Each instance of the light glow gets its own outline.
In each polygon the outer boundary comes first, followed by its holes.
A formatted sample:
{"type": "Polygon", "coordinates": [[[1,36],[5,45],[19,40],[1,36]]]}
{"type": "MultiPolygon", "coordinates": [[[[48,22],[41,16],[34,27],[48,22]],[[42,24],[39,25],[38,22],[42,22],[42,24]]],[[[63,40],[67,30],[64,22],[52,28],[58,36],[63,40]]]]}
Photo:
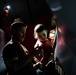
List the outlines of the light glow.
{"type": "Polygon", "coordinates": [[[10,6],[9,5],[5,6],[8,8],[6,9],[10,9],[10,6]]]}

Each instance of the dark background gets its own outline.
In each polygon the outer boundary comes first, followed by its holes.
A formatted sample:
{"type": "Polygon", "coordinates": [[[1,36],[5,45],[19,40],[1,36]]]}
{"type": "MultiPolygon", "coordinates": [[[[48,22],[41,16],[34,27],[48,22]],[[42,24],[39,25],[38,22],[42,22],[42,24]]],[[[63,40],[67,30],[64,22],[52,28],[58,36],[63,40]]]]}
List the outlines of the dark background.
{"type": "MultiPolygon", "coordinates": [[[[10,5],[11,6],[10,13],[10,17],[8,18],[11,18],[15,15],[18,15],[22,17],[26,23],[26,24],[30,25],[29,24],[35,23],[43,18],[48,15],[51,17],[50,15],[51,13],[51,8],[57,1],[62,7],[62,9],[58,11],[55,11],[59,17],[59,19],[63,20],[68,26],[69,24],[69,28],[74,30],[76,30],[72,28],[76,28],[76,20],[75,22],[76,18],[75,16],[76,16],[75,12],[76,14],[76,11],[75,6],[76,8],[75,0],[0,0],[0,19],[2,17],[3,11],[3,7],[6,5],[10,5]]],[[[11,19],[9,19],[9,22],[7,23],[11,23],[11,19]]],[[[57,7],[57,5],[55,5],[53,6],[57,7]]]]}
{"type": "Polygon", "coordinates": [[[27,24],[29,25],[35,23],[44,17],[48,15],[49,15],[49,18],[51,14],[49,13],[51,13],[50,10],[50,9],[47,4],[45,0],[0,0],[0,8],[1,6],[0,10],[1,8],[1,13],[0,13],[2,17],[3,11],[3,7],[7,5],[10,5],[11,7],[9,15],[10,16],[9,19],[8,23],[11,23],[11,20],[10,17],[11,19],[14,15],[18,15],[23,18],[23,19],[26,23],[27,24]]]}

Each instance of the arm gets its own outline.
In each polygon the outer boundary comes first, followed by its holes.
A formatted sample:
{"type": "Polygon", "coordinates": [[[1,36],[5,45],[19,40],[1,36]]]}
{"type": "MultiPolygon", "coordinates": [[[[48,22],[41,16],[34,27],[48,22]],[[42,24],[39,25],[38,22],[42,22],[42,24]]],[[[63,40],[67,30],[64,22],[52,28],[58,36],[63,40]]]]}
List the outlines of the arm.
{"type": "MultiPolygon", "coordinates": [[[[10,68],[11,71],[15,72],[18,71],[24,67],[25,66],[33,59],[33,57],[39,54],[42,52],[42,50],[39,50],[39,51],[35,51],[30,54],[27,56],[26,59],[24,59],[23,63],[21,65],[18,64],[20,60],[19,60],[19,58],[17,53],[14,53],[14,49],[11,46],[9,50],[10,52],[5,55],[5,53],[4,54],[5,61],[8,66],[10,68]],[[14,54],[12,54],[13,56],[12,57],[7,55],[8,55],[12,52],[13,52],[14,54]],[[11,48],[13,49],[13,51],[11,51],[11,48]]],[[[7,50],[6,51],[7,51],[7,50]]]]}
{"type": "Polygon", "coordinates": [[[27,57],[27,61],[26,64],[32,60],[34,58],[36,58],[34,57],[40,54],[43,54],[43,49],[40,50],[35,50],[27,57]]]}

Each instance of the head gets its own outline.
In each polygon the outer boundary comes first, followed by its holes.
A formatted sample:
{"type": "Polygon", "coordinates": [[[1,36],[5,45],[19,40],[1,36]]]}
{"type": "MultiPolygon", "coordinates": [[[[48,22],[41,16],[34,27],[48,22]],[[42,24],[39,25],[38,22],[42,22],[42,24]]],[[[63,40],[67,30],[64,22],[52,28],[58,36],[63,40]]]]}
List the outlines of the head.
{"type": "Polygon", "coordinates": [[[25,38],[26,34],[27,25],[23,24],[25,23],[19,22],[15,22],[11,24],[11,28],[12,40],[18,42],[23,42],[25,38]]]}
{"type": "Polygon", "coordinates": [[[41,41],[46,41],[47,37],[47,31],[44,25],[42,24],[37,24],[34,29],[34,34],[35,38],[40,40],[41,41]]]}
{"type": "Polygon", "coordinates": [[[9,8],[8,10],[7,6],[4,7],[4,12],[8,14],[9,12],[9,8]]]}
{"type": "Polygon", "coordinates": [[[17,15],[16,14],[13,18],[13,21],[16,22],[23,22],[23,21],[22,17],[21,17],[17,15]]]}

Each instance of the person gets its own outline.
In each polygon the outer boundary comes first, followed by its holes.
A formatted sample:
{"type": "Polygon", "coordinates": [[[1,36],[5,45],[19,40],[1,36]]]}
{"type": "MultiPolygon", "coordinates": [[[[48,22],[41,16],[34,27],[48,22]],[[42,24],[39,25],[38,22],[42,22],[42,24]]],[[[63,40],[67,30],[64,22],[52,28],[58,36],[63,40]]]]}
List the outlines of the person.
{"type": "Polygon", "coordinates": [[[0,75],[5,75],[6,73],[6,67],[3,60],[2,55],[3,48],[5,44],[5,35],[4,31],[0,28],[0,75]]]}
{"type": "Polygon", "coordinates": [[[22,17],[19,15],[14,15],[12,18],[12,22],[24,22],[22,17]]]}
{"type": "MultiPolygon", "coordinates": [[[[38,63],[41,65],[41,68],[40,68],[43,72],[46,66],[47,67],[51,59],[52,61],[53,57],[53,51],[52,46],[50,40],[49,40],[47,35],[47,31],[44,24],[37,24],[34,29],[34,35],[36,40],[37,38],[37,40],[34,47],[36,48],[37,46],[37,48],[41,47],[43,50],[44,52],[41,56],[40,54],[36,57],[34,57],[34,61],[37,63],[40,62],[42,63],[38,63]]],[[[39,67],[40,67],[40,66],[39,65],[39,67]]],[[[48,70],[49,70],[49,69],[48,68],[48,70]]],[[[50,69],[50,71],[51,71],[51,70],[50,69]]],[[[48,72],[48,74],[49,74],[49,73],[48,72]]]]}
{"type": "Polygon", "coordinates": [[[32,62],[33,56],[37,55],[42,53],[42,50],[38,51],[34,51],[30,53],[29,52],[29,51],[20,43],[24,41],[26,34],[27,25],[26,25],[22,22],[15,22],[11,24],[11,40],[7,43],[3,49],[3,58],[7,69],[7,73],[10,75],[32,75],[30,74],[35,75],[37,75],[35,68],[34,66],[33,68],[33,63],[32,62]]]}
{"type": "MultiPolygon", "coordinates": [[[[3,13],[2,17],[1,26],[0,26],[3,31],[4,31],[5,35],[5,43],[6,43],[11,39],[11,35],[10,26],[8,20],[9,22],[9,16],[10,18],[9,14],[10,16],[10,9],[9,9],[5,6],[3,9],[3,13]]],[[[15,22],[23,22],[22,17],[21,17],[18,15],[13,15],[12,20],[10,21],[15,22]]]]}
{"type": "Polygon", "coordinates": [[[5,43],[6,43],[10,40],[11,36],[10,27],[7,22],[9,18],[9,14],[10,10],[5,6],[3,9],[3,15],[2,16],[0,28],[4,31],[5,35],[5,43]]]}

